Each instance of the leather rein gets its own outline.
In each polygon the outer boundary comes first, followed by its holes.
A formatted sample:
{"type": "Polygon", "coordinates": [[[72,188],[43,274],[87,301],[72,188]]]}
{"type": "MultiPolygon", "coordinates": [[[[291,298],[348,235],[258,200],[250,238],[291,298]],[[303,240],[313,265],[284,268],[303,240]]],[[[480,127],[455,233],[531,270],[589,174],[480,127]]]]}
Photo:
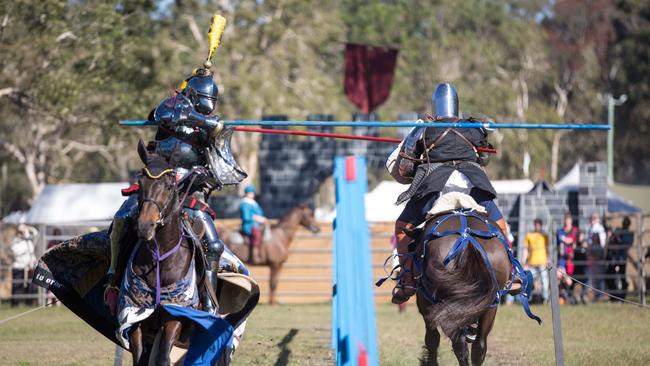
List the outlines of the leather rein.
{"type": "MultiPolygon", "coordinates": [[[[160,246],[154,234],[153,240],[154,248],[149,248],[156,262],[155,304],[159,306],[161,294],[160,263],[179,250],[182,244],[183,230],[182,225],[179,229],[179,237],[175,246],[170,250],[164,253],[160,254],[160,246]]],[[[168,199],[162,207],[154,200],[145,196],[144,186],[141,184],[142,190],[141,194],[143,198],[143,202],[150,202],[159,210],[159,218],[155,223],[163,226],[171,217],[171,215],[165,217],[164,213],[177,195],[177,184],[175,179],[172,191],[168,199]]],[[[175,173],[174,169],[167,169],[163,171],[158,175],[154,175],[145,167],[142,172],[149,178],[155,180],[159,179],[165,175],[171,173],[175,173]]],[[[194,182],[195,176],[193,176],[190,181],[181,201],[175,208],[170,211],[170,215],[180,210],[194,182]]]]}
{"type": "MultiPolygon", "coordinates": [[[[142,203],[149,202],[155,206],[159,213],[159,218],[155,223],[163,226],[168,222],[171,216],[164,214],[169,206],[177,195],[177,190],[178,184],[175,179],[173,184],[172,193],[162,206],[156,201],[154,199],[146,197],[143,184],[141,189],[142,203]]],[[[157,175],[153,175],[146,166],[143,170],[144,175],[153,180],[157,180],[169,173],[175,173],[174,169],[166,169],[157,175]]],[[[192,176],[187,188],[184,193],[180,203],[169,212],[169,214],[180,210],[195,180],[196,176],[192,176]]],[[[182,183],[182,181],[178,183],[182,183]]]]}

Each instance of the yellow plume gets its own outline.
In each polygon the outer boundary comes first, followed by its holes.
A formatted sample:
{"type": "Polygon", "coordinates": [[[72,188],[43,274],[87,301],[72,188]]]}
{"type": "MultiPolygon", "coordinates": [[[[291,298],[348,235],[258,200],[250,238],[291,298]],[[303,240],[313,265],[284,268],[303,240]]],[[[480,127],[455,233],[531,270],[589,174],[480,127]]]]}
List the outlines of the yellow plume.
{"type": "Polygon", "coordinates": [[[219,47],[223,33],[225,29],[226,23],[226,19],[222,16],[216,13],[212,18],[210,28],[208,32],[209,51],[208,56],[204,65],[207,69],[212,65],[211,60],[213,56],[215,50],[219,47]]]}

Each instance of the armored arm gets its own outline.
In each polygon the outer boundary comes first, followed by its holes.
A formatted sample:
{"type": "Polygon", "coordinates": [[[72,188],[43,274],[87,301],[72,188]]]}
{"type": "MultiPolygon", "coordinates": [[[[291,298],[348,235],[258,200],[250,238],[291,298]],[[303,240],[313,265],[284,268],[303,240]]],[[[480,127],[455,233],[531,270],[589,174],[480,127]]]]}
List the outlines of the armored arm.
{"type": "MultiPolygon", "coordinates": [[[[474,145],[476,147],[493,149],[493,145],[487,141],[487,133],[484,129],[479,129],[477,133],[472,133],[472,137],[470,140],[474,145]]],[[[477,153],[478,157],[478,163],[484,167],[488,165],[491,157],[491,153],[484,151],[479,150],[477,153]]]]}
{"type": "Polygon", "coordinates": [[[211,135],[220,132],[223,128],[223,122],[217,117],[203,115],[195,110],[189,100],[181,94],[177,94],[176,96],[163,100],[155,110],[153,118],[166,128],[173,129],[180,126],[184,126],[192,128],[196,127],[210,131],[211,135]]]}
{"type": "Polygon", "coordinates": [[[402,151],[400,151],[399,166],[399,174],[404,177],[412,177],[415,172],[415,160],[423,153],[420,151],[422,146],[420,142],[427,127],[414,127],[406,137],[402,146],[402,151]]]}

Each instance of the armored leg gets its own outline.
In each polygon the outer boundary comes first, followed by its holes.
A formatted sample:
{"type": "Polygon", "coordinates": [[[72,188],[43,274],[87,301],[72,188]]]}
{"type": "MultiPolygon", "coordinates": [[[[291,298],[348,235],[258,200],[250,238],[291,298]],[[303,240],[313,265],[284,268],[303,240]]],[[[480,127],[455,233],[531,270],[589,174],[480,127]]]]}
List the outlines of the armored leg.
{"type": "Polygon", "coordinates": [[[397,241],[397,251],[400,256],[398,257],[400,265],[400,279],[397,283],[393,292],[392,302],[395,304],[401,304],[406,302],[416,291],[413,263],[412,257],[408,255],[408,246],[414,240],[405,234],[405,230],[409,230],[415,228],[410,224],[400,221],[396,221],[395,233],[397,241]]]}
{"type": "Polygon", "coordinates": [[[117,265],[123,238],[128,227],[136,216],[138,207],[138,194],[133,194],[125,201],[115,215],[111,228],[110,236],[111,246],[111,256],[110,265],[108,273],[113,280],[111,285],[116,285],[115,280],[120,277],[121,273],[117,273],[118,270],[117,265]]]}
{"type": "Polygon", "coordinates": [[[434,192],[427,195],[418,200],[409,200],[395,224],[395,234],[397,241],[397,251],[400,255],[398,259],[401,267],[400,272],[400,279],[397,283],[393,291],[392,303],[401,304],[406,302],[416,291],[416,286],[413,259],[409,252],[409,244],[415,239],[408,236],[407,232],[415,228],[424,222],[427,214],[438,197],[438,193],[434,192]]]}
{"type": "MultiPolygon", "coordinates": [[[[197,210],[188,210],[188,212],[194,219],[202,222],[205,232],[203,238],[206,251],[206,258],[208,262],[208,266],[206,269],[206,275],[211,285],[216,293],[217,279],[217,274],[219,270],[219,262],[225,247],[224,243],[219,237],[213,221],[209,214],[205,212],[197,210]]],[[[203,301],[206,311],[213,313],[217,312],[216,305],[213,303],[206,290],[203,301]]]]}

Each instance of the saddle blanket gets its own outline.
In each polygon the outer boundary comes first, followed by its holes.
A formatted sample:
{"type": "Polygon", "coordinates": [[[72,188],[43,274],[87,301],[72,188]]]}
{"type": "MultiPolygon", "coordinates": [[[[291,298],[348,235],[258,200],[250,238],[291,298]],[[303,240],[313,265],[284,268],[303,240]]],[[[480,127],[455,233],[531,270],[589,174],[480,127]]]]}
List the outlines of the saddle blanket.
{"type": "Polygon", "coordinates": [[[470,195],[460,192],[450,192],[442,195],[441,197],[437,199],[434,205],[429,212],[430,215],[436,215],[446,211],[462,209],[469,209],[481,214],[486,214],[487,212],[485,208],[477,203],[470,195]]]}

